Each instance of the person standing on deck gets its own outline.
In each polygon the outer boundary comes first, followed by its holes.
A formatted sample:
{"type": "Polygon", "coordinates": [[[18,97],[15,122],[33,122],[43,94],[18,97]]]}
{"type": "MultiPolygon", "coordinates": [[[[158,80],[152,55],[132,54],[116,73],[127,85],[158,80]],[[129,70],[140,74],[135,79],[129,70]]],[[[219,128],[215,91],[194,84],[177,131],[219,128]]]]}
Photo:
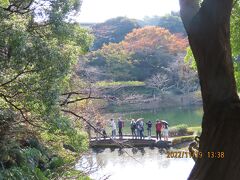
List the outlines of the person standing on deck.
{"type": "Polygon", "coordinates": [[[131,123],[131,128],[132,138],[136,138],[136,123],[134,119],[132,119],[130,125],[131,123]]]}
{"type": "Polygon", "coordinates": [[[147,124],[147,128],[149,140],[151,138],[151,134],[152,122],[150,120],[145,124],[147,124]]]}
{"type": "Polygon", "coordinates": [[[168,141],[168,126],[169,126],[167,122],[168,121],[162,121],[163,127],[162,133],[163,135],[164,141],[168,141]]]}
{"type": "Polygon", "coordinates": [[[144,123],[142,119],[139,124],[139,125],[140,130],[139,128],[140,135],[140,139],[144,139],[144,123]]]}
{"type": "Polygon", "coordinates": [[[156,127],[156,137],[158,141],[158,136],[161,141],[161,136],[162,124],[159,120],[157,120],[156,127]]]}
{"type": "Polygon", "coordinates": [[[122,129],[124,127],[124,123],[122,119],[120,118],[119,117],[118,122],[119,133],[119,137],[121,140],[123,136],[122,129]]]}
{"type": "Polygon", "coordinates": [[[137,139],[140,138],[140,122],[139,118],[136,122],[136,137],[137,139]]]}
{"type": "Polygon", "coordinates": [[[110,125],[112,129],[112,138],[115,139],[116,137],[116,125],[114,119],[111,119],[110,121],[110,125]]]}

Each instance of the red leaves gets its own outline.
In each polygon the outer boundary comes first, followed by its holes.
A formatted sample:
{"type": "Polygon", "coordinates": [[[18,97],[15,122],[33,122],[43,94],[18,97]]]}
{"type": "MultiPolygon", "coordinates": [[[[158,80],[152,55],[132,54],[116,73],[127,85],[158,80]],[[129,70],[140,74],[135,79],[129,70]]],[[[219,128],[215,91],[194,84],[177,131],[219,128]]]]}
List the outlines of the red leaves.
{"type": "Polygon", "coordinates": [[[162,49],[170,53],[176,53],[180,52],[185,51],[185,50],[187,46],[187,40],[180,37],[176,35],[172,34],[167,30],[166,29],[154,26],[145,26],[147,27],[136,29],[135,29],[130,33],[126,35],[124,40],[121,42],[117,44],[111,43],[107,46],[103,46],[102,51],[103,52],[108,53],[112,51],[116,51],[121,52],[121,51],[132,52],[143,52],[141,51],[147,52],[158,51],[156,50],[162,49]]]}

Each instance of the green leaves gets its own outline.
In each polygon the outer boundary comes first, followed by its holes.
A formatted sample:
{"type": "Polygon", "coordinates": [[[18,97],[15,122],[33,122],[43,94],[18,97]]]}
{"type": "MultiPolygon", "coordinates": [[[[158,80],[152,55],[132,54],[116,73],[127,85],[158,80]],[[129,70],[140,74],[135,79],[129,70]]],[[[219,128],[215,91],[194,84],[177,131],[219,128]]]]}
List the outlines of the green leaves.
{"type": "MultiPolygon", "coordinates": [[[[231,31],[231,42],[232,54],[234,61],[234,67],[235,73],[234,71],[238,92],[240,89],[240,64],[238,60],[236,59],[239,59],[240,51],[240,32],[239,28],[240,22],[240,4],[238,1],[234,6],[232,11],[231,22],[231,27],[230,25],[231,31]]],[[[196,69],[196,62],[195,62],[191,49],[189,48],[191,47],[187,48],[187,53],[185,57],[185,62],[190,63],[191,67],[195,69],[196,69]]]]}
{"type": "Polygon", "coordinates": [[[0,7],[1,7],[5,8],[8,7],[9,3],[9,0],[0,0],[0,7]]]}
{"type": "Polygon", "coordinates": [[[237,4],[236,2],[232,11],[231,22],[231,39],[232,53],[234,57],[238,56],[240,53],[240,43],[239,45],[240,39],[240,32],[239,28],[240,20],[240,5],[238,1],[237,4]]]}
{"type": "Polygon", "coordinates": [[[125,36],[125,39],[119,43],[110,43],[107,45],[105,45],[100,49],[91,53],[88,58],[90,61],[89,65],[99,66],[99,69],[103,71],[107,74],[107,78],[112,79],[115,81],[126,81],[130,80],[135,81],[143,81],[149,78],[160,70],[160,67],[168,67],[176,59],[179,54],[183,53],[186,46],[186,40],[182,38],[176,36],[172,34],[167,30],[163,28],[152,26],[147,26],[143,28],[135,29],[131,32],[125,36]]]}
{"type": "Polygon", "coordinates": [[[197,69],[196,64],[196,62],[193,55],[192,51],[190,47],[189,46],[186,50],[187,52],[185,57],[184,58],[185,63],[189,64],[191,68],[196,70],[197,69]]]}
{"type": "MultiPolygon", "coordinates": [[[[87,52],[92,41],[92,38],[86,30],[81,28],[78,24],[74,24],[65,22],[56,14],[56,18],[58,24],[51,24],[51,18],[49,25],[43,26],[36,22],[32,22],[31,14],[26,14],[22,15],[14,14],[7,19],[0,16],[0,25],[2,30],[0,32],[0,49],[3,49],[6,54],[0,54],[0,66],[1,72],[0,84],[10,81],[12,82],[3,87],[0,87],[0,92],[3,92],[5,96],[18,95],[11,99],[20,108],[24,108],[28,111],[32,111],[32,116],[36,115],[38,117],[47,115],[53,107],[57,105],[60,93],[64,87],[66,77],[71,73],[73,66],[77,61],[79,55],[87,52]]],[[[61,12],[66,15],[69,11],[74,9],[74,5],[77,1],[70,1],[66,3],[62,1],[53,1],[51,6],[55,6],[58,10],[62,9],[61,12]]]]}

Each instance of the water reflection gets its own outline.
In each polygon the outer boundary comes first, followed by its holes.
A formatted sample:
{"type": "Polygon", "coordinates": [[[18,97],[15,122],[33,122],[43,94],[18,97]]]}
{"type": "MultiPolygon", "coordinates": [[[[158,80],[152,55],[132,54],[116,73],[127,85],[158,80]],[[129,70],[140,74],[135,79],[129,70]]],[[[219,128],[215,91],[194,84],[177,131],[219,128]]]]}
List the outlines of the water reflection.
{"type": "Polygon", "coordinates": [[[138,148],[140,151],[142,156],[144,156],[145,152],[144,148],[142,147],[138,148]]]}
{"type": "Polygon", "coordinates": [[[138,149],[134,147],[133,149],[132,147],[132,153],[135,154],[138,152],[138,149]]]}
{"type": "Polygon", "coordinates": [[[119,148],[118,150],[118,154],[119,156],[123,155],[124,151],[123,148],[119,148]]]}
{"type": "Polygon", "coordinates": [[[101,179],[120,180],[136,179],[140,180],[151,179],[159,179],[166,178],[170,180],[186,180],[194,164],[193,160],[188,158],[176,159],[170,159],[166,157],[166,149],[150,148],[130,148],[128,149],[111,149],[91,150],[90,154],[86,155],[81,158],[76,166],[76,169],[89,173],[91,178],[99,180],[101,179]]]}

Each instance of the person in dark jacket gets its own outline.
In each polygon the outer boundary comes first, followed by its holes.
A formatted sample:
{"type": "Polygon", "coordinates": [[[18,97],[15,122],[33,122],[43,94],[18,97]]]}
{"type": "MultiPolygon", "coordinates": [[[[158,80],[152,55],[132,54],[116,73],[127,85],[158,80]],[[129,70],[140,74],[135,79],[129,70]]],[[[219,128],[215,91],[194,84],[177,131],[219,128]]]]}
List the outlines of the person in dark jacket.
{"type": "Polygon", "coordinates": [[[121,140],[123,136],[122,129],[124,127],[124,123],[122,119],[120,118],[119,117],[118,122],[119,133],[119,137],[121,140]]]}
{"type": "Polygon", "coordinates": [[[147,129],[149,140],[151,138],[151,134],[152,122],[150,120],[146,123],[147,127],[147,129]]]}
{"type": "Polygon", "coordinates": [[[131,124],[132,139],[133,138],[137,138],[136,131],[136,123],[134,119],[132,119],[130,124],[131,124]]]}

